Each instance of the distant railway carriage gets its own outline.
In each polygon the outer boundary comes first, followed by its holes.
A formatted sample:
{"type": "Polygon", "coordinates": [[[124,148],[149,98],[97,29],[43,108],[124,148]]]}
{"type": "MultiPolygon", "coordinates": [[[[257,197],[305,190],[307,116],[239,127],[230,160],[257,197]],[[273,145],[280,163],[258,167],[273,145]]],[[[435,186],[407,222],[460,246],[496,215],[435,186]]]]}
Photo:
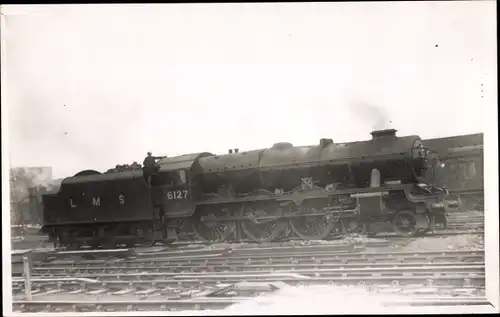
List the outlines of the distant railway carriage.
{"type": "Polygon", "coordinates": [[[388,224],[401,235],[410,236],[429,231],[435,225],[446,225],[446,219],[441,199],[447,193],[433,183],[439,163],[418,136],[396,137],[396,130],[372,131],[372,140],[336,144],[332,139],[321,139],[318,145],[295,147],[289,143],[278,143],[267,149],[240,152],[236,150],[224,155],[214,155],[210,153],[197,153],[159,160],[160,169],[147,185],[141,169],[103,174],[96,171],[84,171],[64,180],[59,190],[43,196],[44,220],[43,230],[55,241],[63,245],[77,247],[83,244],[113,246],[121,243],[130,244],[159,240],[164,241],[199,239],[212,242],[247,238],[259,242],[286,239],[293,235],[306,239],[322,239],[351,232],[376,233],[375,224],[388,224]]]}
{"type": "Polygon", "coordinates": [[[441,161],[444,165],[444,171],[443,186],[450,191],[449,199],[453,202],[460,198],[462,206],[467,209],[484,209],[484,179],[483,134],[470,134],[443,138],[429,139],[424,141],[427,147],[437,152],[441,161]]]}

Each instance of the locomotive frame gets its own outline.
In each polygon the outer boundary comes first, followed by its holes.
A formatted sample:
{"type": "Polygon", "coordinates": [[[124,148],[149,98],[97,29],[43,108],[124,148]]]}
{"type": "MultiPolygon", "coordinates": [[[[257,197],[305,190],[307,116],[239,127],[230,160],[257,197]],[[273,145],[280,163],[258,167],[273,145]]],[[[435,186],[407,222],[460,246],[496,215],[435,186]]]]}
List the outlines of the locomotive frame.
{"type": "Polygon", "coordinates": [[[336,144],[331,139],[321,139],[319,146],[295,147],[287,143],[279,143],[269,149],[214,155],[210,153],[197,153],[159,160],[160,169],[153,177],[152,184],[148,187],[140,170],[101,174],[95,171],[85,171],[62,181],[60,192],[43,195],[44,225],[42,229],[54,242],[71,247],[79,247],[83,244],[112,247],[122,241],[128,245],[161,241],[167,242],[196,239],[211,243],[226,241],[239,241],[245,237],[257,243],[288,239],[293,235],[306,240],[324,239],[352,233],[374,234],[376,225],[389,225],[401,236],[413,236],[433,230],[435,224],[446,226],[446,218],[442,198],[447,192],[425,181],[425,172],[430,161],[433,168],[437,166],[417,136],[395,137],[395,130],[372,131],[373,140],[336,144]],[[132,200],[132,204],[121,202],[132,200]]]}

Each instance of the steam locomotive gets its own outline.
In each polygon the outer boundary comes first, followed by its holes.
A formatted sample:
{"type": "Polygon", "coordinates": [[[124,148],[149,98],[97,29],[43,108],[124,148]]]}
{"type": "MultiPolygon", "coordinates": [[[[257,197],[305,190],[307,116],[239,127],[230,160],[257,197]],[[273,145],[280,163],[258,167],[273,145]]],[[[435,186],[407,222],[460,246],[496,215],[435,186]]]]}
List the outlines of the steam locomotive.
{"type": "Polygon", "coordinates": [[[387,225],[399,235],[410,237],[428,232],[436,225],[446,226],[446,215],[442,200],[447,190],[434,185],[439,175],[439,160],[435,153],[425,148],[419,136],[398,137],[394,129],[372,131],[370,140],[335,144],[332,139],[321,139],[318,145],[306,146],[294,146],[289,143],[276,143],[270,148],[240,152],[237,148],[222,156],[204,152],[165,158],[158,161],[159,168],[147,181],[141,169],[101,173],[94,170],[85,170],[63,180],[59,189],[42,196],[43,220],[42,230],[56,244],[76,249],[84,245],[110,248],[124,244],[129,246],[160,241],[164,242],[201,240],[210,243],[247,240],[258,242],[268,242],[296,237],[307,240],[326,239],[351,233],[377,234],[377,225],[387,225]]]}

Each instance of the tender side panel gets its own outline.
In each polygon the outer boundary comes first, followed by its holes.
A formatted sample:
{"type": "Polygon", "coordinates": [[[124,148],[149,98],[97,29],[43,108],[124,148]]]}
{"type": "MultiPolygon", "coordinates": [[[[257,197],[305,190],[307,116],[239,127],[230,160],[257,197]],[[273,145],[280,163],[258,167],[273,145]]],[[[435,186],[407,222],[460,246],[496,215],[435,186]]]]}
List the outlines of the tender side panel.
{"type": "Polygon", "coordinates": [[[73,183],[64,185],[59,195],[48,196],[44,197],[44,204],[45,214],[48,214],[47,224],[62,223],[81,223],[104,222],[114,222],[138,220],[151,217],[148,188],[142,177],[135,177],[133,178],[122,178],[114,180],[97,181],[81,183],[73,183]]]}
{"type": "MultiPolygon", "coordinates": [[[[151,219],[152,212],[148,186],[142,177],[137,177],[132,179],[124,179],[115,183],[111,182],[107,182],[103,184],[109,200],[109,209],[107,210],[103,209],[103,214],[98,215],[97,220],[106,221],[122,220],[124,221],[138,219],[151,219]]],[[[102,210],[95,209],[99,212],[102,210]]]]}

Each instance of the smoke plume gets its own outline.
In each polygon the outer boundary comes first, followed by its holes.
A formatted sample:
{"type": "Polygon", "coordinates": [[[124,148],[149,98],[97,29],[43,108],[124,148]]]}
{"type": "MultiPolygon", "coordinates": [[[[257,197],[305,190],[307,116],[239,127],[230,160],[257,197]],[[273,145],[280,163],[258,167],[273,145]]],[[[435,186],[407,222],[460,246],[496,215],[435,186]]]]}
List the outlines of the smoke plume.
{"type": "Polygon", "coordinates": [[[378,130],[387,129],[391,128],[391,122],[388,115],[386,110],[382,107],[378,105],[364,101],[351,97],[348,101],[347,105],[352,113],[363,121],[370,126],[371,130],[378,130]]]}

